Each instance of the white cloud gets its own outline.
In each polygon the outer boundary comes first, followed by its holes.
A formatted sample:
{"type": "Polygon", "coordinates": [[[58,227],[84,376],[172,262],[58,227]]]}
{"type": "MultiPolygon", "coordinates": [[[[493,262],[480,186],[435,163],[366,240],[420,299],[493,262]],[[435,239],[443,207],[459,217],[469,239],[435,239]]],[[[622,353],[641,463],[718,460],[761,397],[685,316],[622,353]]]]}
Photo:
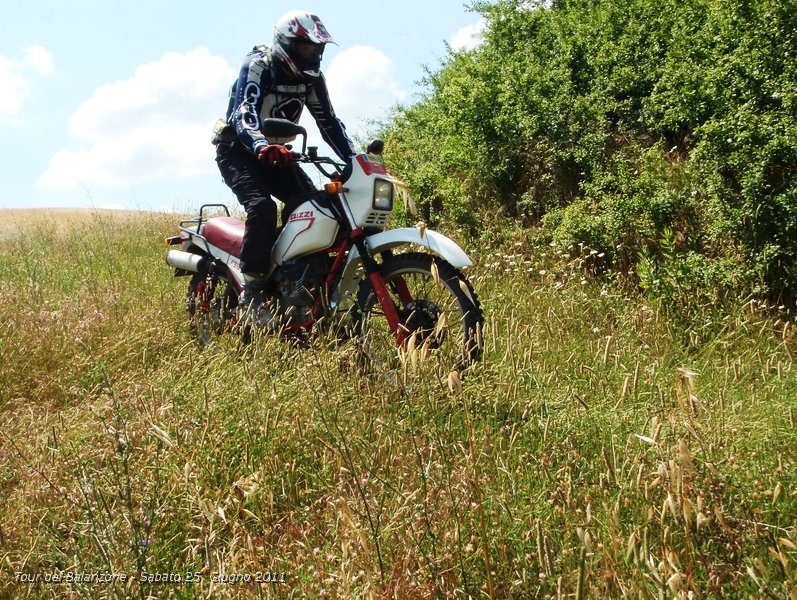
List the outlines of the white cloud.
{"type": "Polygon", "coordinates": [[[18,59],[0,55],[0,120],[9,120],[21,111],[25,99],[30,93],[31,75],[36,74],[46,76],[53,73],[53,54],[39,45],[33,45],[25,49],[24,58],[18,59]]]}
{"type": "Polygon", "coordinates": [[[473,24],[468,25],[461,28],[452,36],[449,43],[454,52],[473,49],[480,45],[482,40],[482,35],[487,25],[487,19],[483,18],[473,24]]]}
{"type": "Polygon", "coordinates": [[[53,73],[54,69],[53,58],[53,54],[37,43],[25,49],[25,58],[24,63],[29,66],[42,75],[49,75],[53,73]]]}
{"type": "Polygon", "coordinates": [[[215,169],[210,141],[212,123],[226,111],[226,93],[236,73],[223,58],[210,55],[207,49],[200,47],[185,53],[167,52],[159,60],[139,67],[131,79],[102,86],[74,112],[70,120],[72,133],[84,146],[78,150],[60,150],[52,158],[48,169],[37,182],[41,186],[58,189],[70,189],[80,185],[95,184],[118,187],[170,177],[187,177],[215,169]]]}
{"type": "Polygon", "coordinates": [[[22,105],[22,101],[27,92],[27,80],[15,69],[13,61],[4,56],[0,55],[0,89],[4,91],[0,95],[0,118],[11,115],[18,112],[22,105]]]}
{"type": "Polygon", "coordinates": [[[391,61],[383,52],[371,46],[355,46],[346,49],[337,54],[325,71],[325,75],[332,103],[338,115],[352,135],[362,135],[366,133],[369,121],[385,116],[389,108],[407,98],[407,93],[399,84],[395,78],[391,61]]]}
{"type": "MultiPolygon", "coordinates": [[[[138,67],[130,79],[101,86],[70,116],[71,131],[80,148],[59,150],[52,156],[48,169],[38,180],[38,186],[63,190],[94,186],[127,187],[145,182],[215,173],[214,148],[210,143],[212,123],[226,111],[227,92],[237,73],[223,58],[211,55],[204,47],[185,53],[167,53],[155,62],[138,67]]],[[[352,135],[364,135],[369,120],[383,116],[388,108],[408,95],[395,80],[390,59],[376,48],[359,46],[346,49],[337,54],[325,71],[333,106],[352,135]]],[[[307,126],[311,144],[323,146],[311,117],[305,112],[303,123],[307,126]]]]}

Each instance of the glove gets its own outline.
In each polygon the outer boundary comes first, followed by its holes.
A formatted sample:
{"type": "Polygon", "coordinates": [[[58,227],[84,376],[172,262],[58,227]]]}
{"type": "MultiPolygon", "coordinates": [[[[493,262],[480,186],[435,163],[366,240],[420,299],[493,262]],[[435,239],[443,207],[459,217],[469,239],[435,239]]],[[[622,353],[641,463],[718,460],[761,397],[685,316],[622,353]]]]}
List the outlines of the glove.
{"type": "Polygon", "coordinates": [[[269,166],[280,166],[285,165],[292,161],[292,155],[290,150],[283,145],[275,144],[270,144],[265,146],[261,146],[257,152],[257,156],[258,160],[269,166]]]}

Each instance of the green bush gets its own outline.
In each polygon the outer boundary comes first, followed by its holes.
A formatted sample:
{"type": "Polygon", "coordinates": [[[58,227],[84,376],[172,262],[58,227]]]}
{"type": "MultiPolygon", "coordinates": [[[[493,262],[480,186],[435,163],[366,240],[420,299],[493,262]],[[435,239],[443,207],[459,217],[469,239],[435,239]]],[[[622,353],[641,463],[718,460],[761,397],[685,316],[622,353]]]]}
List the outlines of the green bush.
{"type": "MultiPolygon", "coordinates": [[[[797,299],[797,206],[794,181],[797,158],[795,94],[797,87],[797,3],[791,1],[691,0],[564,0],[545,8],[515,0],[475,5],[489,23],[482,44],[474,51],[452,52],[438,71],[428,73],[426,95],[413,105],[400,109],[385,129],[390,167],[406,181],[426,221],[450,220],[478,233],[486,214],[503,214],[566,248],[586,248],[604,256],[596,270],[622,272],[638,283],[645,266],[692,274],[682,283],[691,298],[737,299],[752,294],[790,302],[797,299]],[[674,248],[661,245],[670,236],[674,248]]],[[[680,305],[674,294],[664,304],[680,305]]]]}

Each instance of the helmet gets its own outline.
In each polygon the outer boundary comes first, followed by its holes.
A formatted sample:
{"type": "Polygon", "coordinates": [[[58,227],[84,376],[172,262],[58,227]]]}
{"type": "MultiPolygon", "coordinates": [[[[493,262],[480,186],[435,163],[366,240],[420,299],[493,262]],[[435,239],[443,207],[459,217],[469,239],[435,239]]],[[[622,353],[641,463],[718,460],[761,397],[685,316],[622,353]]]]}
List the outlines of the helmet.
{"type": "Polygon", "coordinates": [[[279,18],[274,27],[274,42],[272,52],[288,73],[299,79],[313,79],[320,76],[320,66],[325,45],[334,41],[317,15],[304,11],[292,11],[279,18]]]}

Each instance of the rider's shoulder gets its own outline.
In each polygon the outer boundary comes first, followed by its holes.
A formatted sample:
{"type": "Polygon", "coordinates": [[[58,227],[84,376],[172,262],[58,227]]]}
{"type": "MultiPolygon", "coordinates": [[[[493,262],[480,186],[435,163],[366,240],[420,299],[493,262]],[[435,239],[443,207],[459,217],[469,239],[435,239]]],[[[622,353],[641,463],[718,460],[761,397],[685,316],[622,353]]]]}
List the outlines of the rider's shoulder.
{"type": "Polygon", "coordinates": [[[244,57],[242,65],[242,73],[245,72],[248,79],[258,81],[261,86],[268,85],[266,82],[271,82],[274,77],[274,69],[272,63],[270,48],[269,46],[256,46],[244,57]]]}
{"type": "Polygon", "coordinates": [[[253,47],[251,51],[246,55],[244,60],[247,62],[258,62],[266,64],[270,64],[271,49],[270,46],[264,45],[258,45],[253,47]]]}

